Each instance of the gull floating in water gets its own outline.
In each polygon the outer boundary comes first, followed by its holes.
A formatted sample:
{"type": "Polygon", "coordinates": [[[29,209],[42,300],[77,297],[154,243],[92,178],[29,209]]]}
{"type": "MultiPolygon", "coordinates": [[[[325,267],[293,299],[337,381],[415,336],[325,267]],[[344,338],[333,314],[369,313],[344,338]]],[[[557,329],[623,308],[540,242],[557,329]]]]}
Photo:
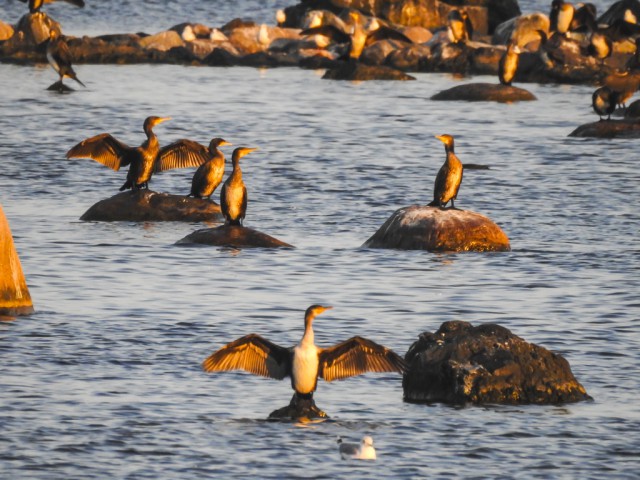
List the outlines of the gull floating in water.
{"type": "Polygon", "coordinates": [[[376,460],[376,452],[373,443],[372,437],[368,436],[364,436],[362,439],[360,444],[344,443],[340,437],[338,438],[337,442],[339,447],[339,451],[342,459],[349,459],[372,460],[376,460]]]}

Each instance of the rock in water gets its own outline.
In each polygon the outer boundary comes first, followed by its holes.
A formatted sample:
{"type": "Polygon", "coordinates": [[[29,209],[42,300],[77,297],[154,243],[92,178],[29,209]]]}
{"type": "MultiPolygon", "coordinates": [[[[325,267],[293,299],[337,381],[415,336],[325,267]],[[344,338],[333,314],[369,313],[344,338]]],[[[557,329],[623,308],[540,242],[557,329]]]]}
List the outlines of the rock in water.
{"type": "Polygon", "coordinates": [[[495,324],[485,324],[474,327],[470,323],[459,321],[444,322],[436,333],[424,332],[404,356],[410,368],[403,378],[404,399],[411,402],[441,402],[453,404],[475,403],[524,404],[553,404],[591,399],[583,387],[575,378],[566,359],[542,347],[527,342],[503,327],[495,324]]]}
{"type": "Polygon", "coordinates": [[[21,267],[20,261],[15,248],[10,228],[1,206],[0,207],[0,316],[6,316],[27,315],[33,313],[34,311],[32,302],[21,267]]]}
{"type": "Polygon", "coordinates": [[[302,420],[325,419],[329,417],[326,414],[316,406],[314,400],[299,397],[295,392],[289,405],[276,410],[271,413],[268,418],[271,420],[293,420],[298,421],[302,420]]]}
{"type": "Polygon", "coordinates": [[[640,138],[640,122],[634,118],[628,118],[620,120],[606,120],[594,122],[582,125],[569,134],[570,137],[614,138],[640,138]]]}
{"type": "Polygon", "coordinates": [[[415,77],[409,75],[399,70],[385,66],[374,66],[356,62],[343,62],[336,66],[326,71],[322,78],[332,80],[364,81],[377,80],[415,80],[415,77]]]}
{"type": "Polygon", "coordinates": [[[532,93],[527,90],[517,87],[499,84],[483,83],[471,83],[469,84],[461,85],[442,91],[431,97],[431,100],[470,101],[491,101],[504,103],[508,103],[520,101],[530,101],[538,99],[532,93]]]}
{"type": "Polygon", "coordinates": [[[363,248],[389,248],[411,250],[450,251],[510,251],[509,237],[498,226],[487,217],[473,212],[455,209],[442,209],[435,207],[414,205],[397,210],[379,229],[376,233],[363,244],[363,248]]]}
{"type": "Polygon", "coordinates": [[[180,195],[173,195],[165,193],[158,193],[146,190],[128,191],[117,194],[110,198],[100,201],[87,210],[79,219],[85,221],[183,221],[188,222],[211,221],[222,221],[220,206],[209,200],[193,198],[180,195]]]}
{"type": "Polygon", "coordinates": [[[223,225],[218,227],[201,229],[194,232],[175,243],[179,245],[198,244],[202,244],[235,248],[277,248],[281,247],[290,248],[294,247],[288,244],[268,235],[247,227],[236,225],[223,225]]]}

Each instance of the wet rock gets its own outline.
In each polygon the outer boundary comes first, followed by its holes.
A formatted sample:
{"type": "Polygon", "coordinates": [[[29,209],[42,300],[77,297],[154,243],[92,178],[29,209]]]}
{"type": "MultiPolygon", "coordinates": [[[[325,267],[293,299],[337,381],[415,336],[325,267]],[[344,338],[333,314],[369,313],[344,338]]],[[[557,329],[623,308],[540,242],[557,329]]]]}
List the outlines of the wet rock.
{"type": "Polygon", "coordinates": [[[140,44],[141,36],[133,34],[120,34],[118,35],[109,35],[94,37],[71,38],[67,40],[70,52],[76,63],[107,63],[124,64],[149,62],[153,51],[147,51],[140,44]]]}
{"type": "MultiPolygon", "coordinates": [[[[484,46],[473,49],[470,58],[470,70],[477,74],[498,75],[499,67],[499,62],[505,51],[504,47],[484,46]]],[[[520,67],[518,69],[519,72],[520,67]]]]}
{"type": "Polygon", "coordinates": [[[391,51],[384,61],[385,65],[398,70],[407,71],[424,71],[429,70],[429,63],[431,55],[431,48],[425,45],[416,45],[418,44],[391,51]]]}
{"type": "Polygon", "coordinates": [[[542,347],[527,342],[500,325],[486,324],[475,326],[463,321],[444,322],[436,333],[423,332],[405,355],[409,368],[403,379],[404,401],[424,403],[441,402],[452,404],[472,403],[477,404],[553,404],[582,401],[591,399],[582,385],[576,380],[566,359],[542,347]]]}
{"type": "Polygon", "coordinates": [[[624,116],[627,118],[636,118],[636,119],[640,118],[640,100],[636,100],[630,104],[626,109],[624,112],[624,116]]]}
{"type": "Polygon", "coordinates": [[[0,270],[0,319],[5,316],[13,317],[19,315],[27,315],[34,312],[33,304],[30,295],[24,276],[19,258],[13,242],[13,239],[9,225],[1,206],[0,204],[0,265],[2,266],[0,270]]]}
{"type": "Polygon", "coordinates": [[[162,51],[166,51],[176,47],[185,47],[185,42],[177,32],[170,30],[147,36],[138,40],[143,49],[152,49],[162,51]]]}
{"type": "Polygon", "coordinates": [[[339,80],[362,81],[377,80],[415,80],[415,78],[399,70],[394,69],[390,67],[379,65],[380,66],[367,65],[357,62],[349,61],[351,62],[336,62],[336,66],[326,71],[322,79],[339,80]]]}
{"type": "Polygon", "coordinates": [[[582,137],[605,138],[640,138],[640,122],[634,118],[627,118],[619,120],[606,120],[594,122],[582,125],[577,128],[568,135],[571,137],[582,137]]]}
{"type": "Polygon", "coordinates": [[[414,205],[397,210],[378,230],[378,231],[363,244],[363,248],[383,248],[413,250],[423,250],[447,252],[475,251],[479,252],[494,251],[510,251],[509,237],[498,226],[487,217],[473,212],[455,209],[442,209],[435,207],[414,205]]]}
{"type": "Polygon", "coordinates": [[[0,44],[0,57],[23,61],[37,61],[42,62],[46,61],[44,41],[49,40],[50,30],[54,30],[61,34],[60,24],[42,12],[25,14],[17,23],[14,34],[5,41],[0,44]]]}
{"type": "Polygon", "coordinates": [[[310,399],[303,398],[294,393],[294,394],[289,405],[276,410],[271,413],[268,418],[271,420],[293,420],[295,421],[328,418],[325,412],[319,409],[312,398],[310,399]]]}
{"type": "Polygon", "coordinates": [[[65,84],[60,80],[58,80],[51,85],[46,89],[49,91],[55,91],[59,93],[69,93],[75,91],[75,89],[74,89],[69,86],[65,84]]]}
{"type": "Polygon", "coordinates": [[[360,62],[370,65],[382,65],[390,53],[397,50],[405,47],[408,43],[391,40],[381,40],[374,43],[364,49],[359,59],[360,62]]]}
{"type": "Polygon", "coordinates": [[[491,101],[505,103],[536,100],[536,97],[530,92],[521,88],[499,84],[483,83],[468,83],[470,84],[459,85],[438,93],[430,98],[433,100],[458,101],[491,101]]]}
{"type": "Polygon", "coordinates": [[[197,230],[175,243],[180,245],[199,244],[237,248],[293,248],[293,246],[253,229],[242,226],[232,225],[223,225],[213,228],[208,228],[197,230]]]}
{"type": "Polygon", "coordinates": [[[505,45],[509,43],[513,40],[516,41],[517,45],[522,47],[533,41],[540,41],[540,36],[537,30],[541,30],[548,35],[550,22],[548,17],[541,13],[534,13],[510,19],[497,26],[492,37],[492,43],[496,44],[505,45]]]}
{"type": "Polygon", "coordinates": [[[127,191],[117,194],[110,198],[97,202],[79,218],[84,221],[131,221],[135,222],[150,221],[182,221],[186,222],[215,221],[222,221],[219,205],[211,201],[183,196],[164,193],[159,193],[149,190],[138,190],[136,191],[127,191]]]}

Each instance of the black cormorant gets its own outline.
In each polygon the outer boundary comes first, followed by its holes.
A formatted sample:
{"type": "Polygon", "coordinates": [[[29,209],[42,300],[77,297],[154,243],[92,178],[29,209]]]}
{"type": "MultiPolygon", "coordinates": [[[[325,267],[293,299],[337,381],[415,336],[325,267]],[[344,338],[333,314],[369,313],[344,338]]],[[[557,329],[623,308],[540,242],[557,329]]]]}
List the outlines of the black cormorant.
{"type": "Polygon", "coordinates": [[[63,79],[66,77],[74,80],[84,87],[86,87],[77,77],[72,65],[72,58],[67,44],[63,37],[53,28],[49,32],[49,39],[46,48],[46,56],[49,63],[58,74],[60,78],[57,86],[59,91],[63,91],[63,79]]]}
{"type": "Polygon", "coordinates": [[[446,159],[439,171],[436,177],[434,185],[434,200],[428,205],[444,208],[449,201],[451,201],[451,208],[455,208],[454,201],[457,197],[463,175],[463,165],[454,153],[454,138],[450,135],[446,134],[435,137],[445,144],[446,159]]]}
{"type": "Polygon", "coordinates": [[[246,213],[248,199],[246,187],[242,178],[242,171],[239,164],[241,158],[253,151],[257,150],[257,148],[238,147],[233,151],[232,158],[232,162],[233,168],[232,172],[224,183],[220,193],[220,206],[227,225],[241,225],[246,213]]]}
{"type": "Polygon", "coordinates": [[[209,155],[208,160],[198,167],[192,179],[192,184],[189,196],[203,199],[210,197],[222,181],[225,167],[225,155],[217,148],[221,146],[228,146],[233,145],[221,138],[215,138],[210,141],[207,154],[209,155]]]}
{"type": "Polygon", "coordinates": [[[607,120],[610,120],[610,115],[614,112],[619,101],[619,93],[614,91],[607,86],[603,86],[594,91],[592,98],[592,105],[594,110],[600,117],[600,121],[602,121],[604,115],[607,115],[607,120]]]}
{"type": "Polygon", "coordinates": [[[520,50],[516,43],[513,42],[508,45],[507,49],[499,61],[499,79],[501,84],[510,86],[517,72],[520,50]]]}

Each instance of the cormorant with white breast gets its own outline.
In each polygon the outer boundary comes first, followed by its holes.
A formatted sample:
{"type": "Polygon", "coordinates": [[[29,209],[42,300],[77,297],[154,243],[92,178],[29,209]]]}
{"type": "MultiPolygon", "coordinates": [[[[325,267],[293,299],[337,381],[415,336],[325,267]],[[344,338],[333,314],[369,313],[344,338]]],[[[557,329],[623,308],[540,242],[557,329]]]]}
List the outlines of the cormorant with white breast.
{"type": "Polygon", "coordinates": [[[90,158],[116,171],[123,166],[130,165],[127,175],[126,181],[119,191],[127,189],[137,190],[148,187],[148,183],[153,173],[176,168],[182,168],[198,166],[208,159],[206,150],[199,144],[199,148],[195,147],[196,142],[185,140],[180,140],[160,149],[158,140],[152,129],[157,125],[171,118],[151,116],[145,119],[143,128],[148,139],[138,147],[131,147],[118,140],[110,134],[104,133],[84,140],[69,150],[66,155],[67,159],[76,158],[90,158]]]}
{"type": "Polygon", "coordinates": [[[432,206],[438,206],[443,209],[446,205],[451,200],[451,208],[455,208],[454,201],[457,197],[463,175],[463,165],[454,152],[454,139],[451,135],[446,134],[434,137],[445,143],[446,160],[438,172],[435,180],[434,189],[434,200],[427,205],[432,206]]]}
{"type": "Polygon", "coordinates": [[[50,36],[46,48],[46,56],[49,63],[58,74],[60,78],[56,88],[61,92],[64,90],[63,81],[65,77],[71,78],[84,87],[87,87],[77,77],[72,65],[72,57],[70,51],[66,42],[56,29],[51,28],[49,32],[50,36]]]}
{"type": "Polygon", "coordinates": [[[357,336],[328,348],[322,348],[315,345],[312,324],[314,317],[333,307],[312,304],[305,312],[305,328],[303,337],[297,345],[288,348],[280,346],[256,334],[249,334],[230,343],[214,353],[203,362],[203,369],[208,372],[219,371],[244,370],[252,374],[281,380],[289,376],[296,397],[311,399],[316,388],[318,377],[328,381],[338,380],[369,372],[394,372],[405,373],[407,366],[405,361],[393,351],[368,339],[357,336]]]}
{"type": "Polygon", "coordinates": [[[245,218],[248,200],[246,187],[242,178],[242,171],[239,163],[241,158],[251,152],[257,150],[257,148],[238,147],[233,151],[232,160],[233,170],[223,185],[220,195],[220,205],[222,213],[225,219],[225,224],[230,225],[242,225],[243,218],[245,218]]]}
{"type": "Polygon", "coordinates": [[[209,145],[208,150],[209,159],[199,166],[193,176],[191,190],[189,195],[201,199],[210,198],[210,197],[222,181],[224,173],[225,163],[225,157],[218,147],[233,145],[221,138],[217,137],[212,139],[209,145]]]}

